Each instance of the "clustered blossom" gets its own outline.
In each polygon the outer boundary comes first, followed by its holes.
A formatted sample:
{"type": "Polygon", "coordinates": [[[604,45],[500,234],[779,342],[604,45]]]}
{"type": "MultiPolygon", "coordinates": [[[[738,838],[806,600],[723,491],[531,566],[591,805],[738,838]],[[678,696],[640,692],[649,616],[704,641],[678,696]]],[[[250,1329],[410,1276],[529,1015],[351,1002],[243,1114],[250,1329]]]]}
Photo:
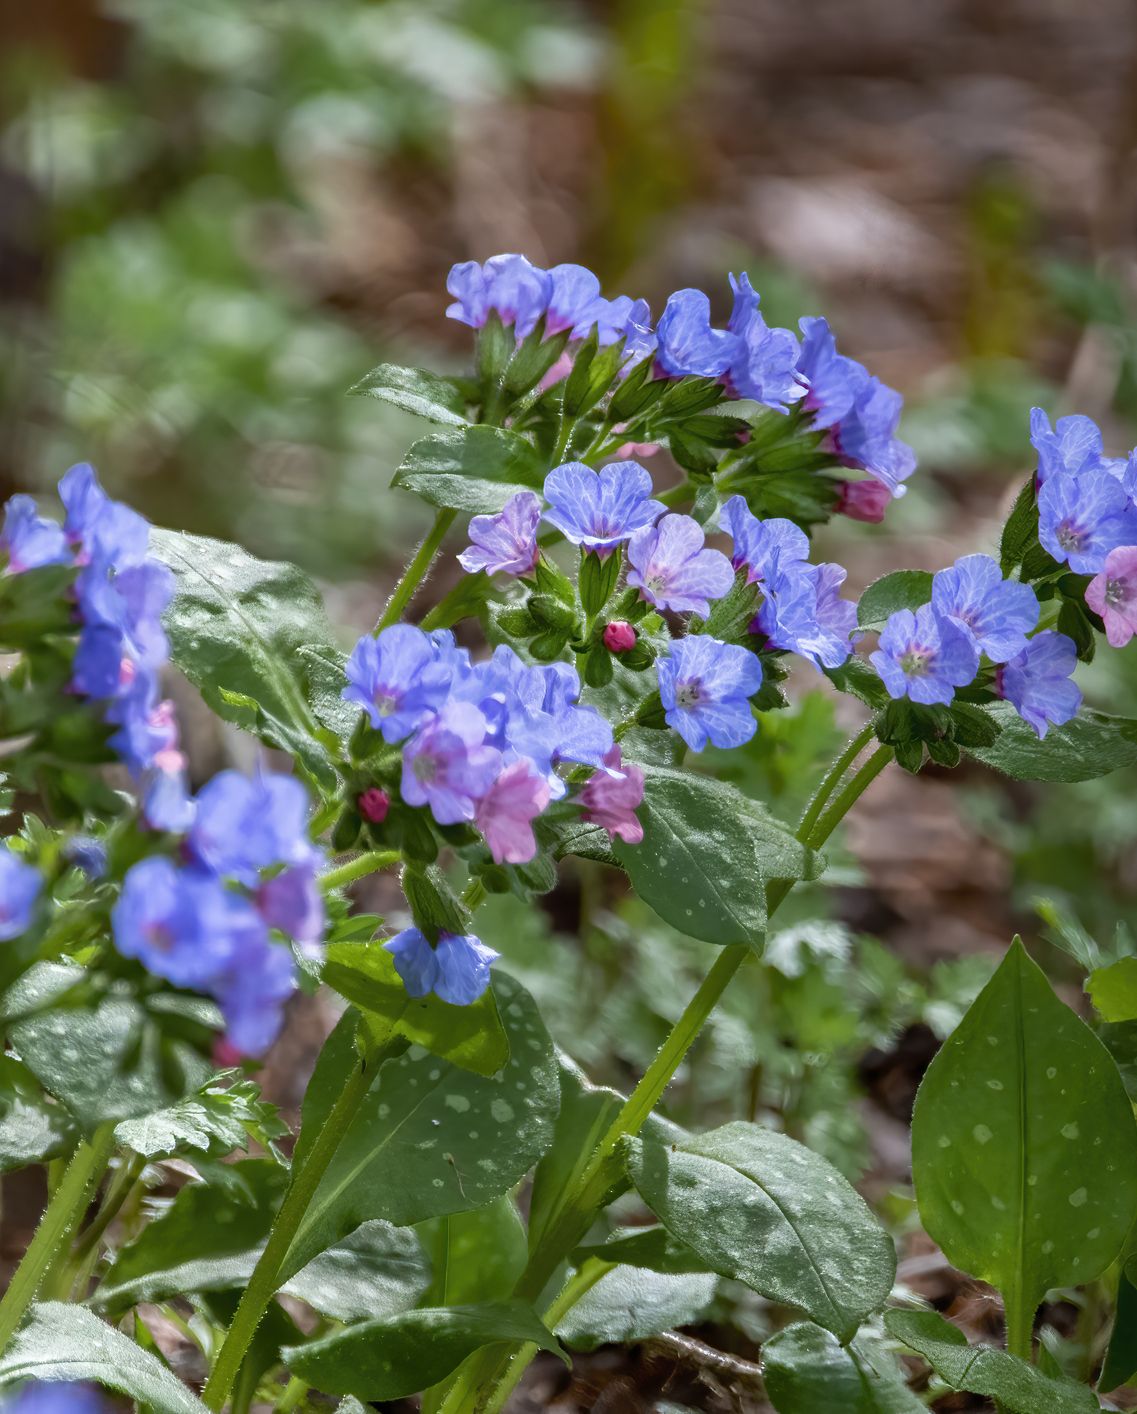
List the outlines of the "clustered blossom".
{"type": "Polygon", "coordinates": [[[501,956],[473,934],[440,933],[434,947],[416,926],[398,933],[383,946],[393,955],[395,968],[409,995],[418,999],[432,992],[442,1000],[455,1005],[471,1005],[484,993],[489,985],[491,964],[501,956]]]}
{"type": "Polygon", "coordinates": [[[546,477],[543,490],[550,509],[545,512],[545,520],[563,534],[568,541],[604,558],[637,531],[652,526],[665,509],[662,503],[652,498],[652,479],[648,469],[631,460],[609,464],[597,472],[583,463],[571,462],[556,468],[546,477]]]}
{"type": "Polygon", "coordinates": [[[10,941],[20,936],[30,928],[42,887],[42,882],[38,871],[12,851],[10,847],[0,844],[0,942],[10,941]]]}
{"type": "Polygon", "coordinates": [[[112,914],[113,938],[119,951],[172,983],[214,996],[225,1018],[230,1042],[243,1054],[263,1053],[278,1032],[285,1003],[295,989],[294,962],[289,949],[272,938],[273,931],[284,935],[307,955],[318,955],[325,930],[325,908],[316,876],[324,855],[309,839],[307,824],[309,805],[306,789],[294,778],[262,771],[250,779],[235,771],[222,771],[209,782],[190,805],[190,821],[177,862],[163,854],[144,859],[129,870],[112,914]]]}
{"type": "Polygon", "coordinates": [[[706,635],[693,635],[674,641],[669,655],[657,661],[658,683],[666,720],[693,751],[702,751],[708,743],[728,749],[742,745],[754,736],[757,726],[749,699],[761,687],[763,675],[760,661],[744,647],[724,643],[706,635]]]}
{"type": "Polygon", "coordinates": [[[499,514],[474,516],[469,523],[470,547],[458,556],[459,562],[467,573],[485,572],[489,574],[501,573],[516,577],[524,576],[532,572],[538,560],[537,529],[541,516],[541,500],[534,492],[522,491],[511,496],[499,514]]]}

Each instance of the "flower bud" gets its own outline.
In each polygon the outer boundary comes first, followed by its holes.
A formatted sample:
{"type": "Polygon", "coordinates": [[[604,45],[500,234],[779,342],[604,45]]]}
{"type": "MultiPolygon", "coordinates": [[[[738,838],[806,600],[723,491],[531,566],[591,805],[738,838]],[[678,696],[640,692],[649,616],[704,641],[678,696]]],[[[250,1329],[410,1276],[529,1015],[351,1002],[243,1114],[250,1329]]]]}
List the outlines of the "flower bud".
{"type": "Polygon", "coordinates": [[[855,481],[840,481],[836,512],[854,520],[870,523],[879,523],[883,520],[891,495],[887,487],[873,479],[855,481]]]}
{"type": "Polygon", "coordinates": [[[606,625],[603,631],[602,637],[604,645],[611,654],[623,654],[634,648],[637,642],[637,635],[635,629],[628,622],[621,620],[615,620],[606,625]]]}
{"type": "Polygon", "coordinates": [[[373,824],[382,824],[387,816],[390,804],[390,799],[387,792],[377,787],[371,787],[361,793],[356,802],[361,816],[367,821],[373,824]]]}

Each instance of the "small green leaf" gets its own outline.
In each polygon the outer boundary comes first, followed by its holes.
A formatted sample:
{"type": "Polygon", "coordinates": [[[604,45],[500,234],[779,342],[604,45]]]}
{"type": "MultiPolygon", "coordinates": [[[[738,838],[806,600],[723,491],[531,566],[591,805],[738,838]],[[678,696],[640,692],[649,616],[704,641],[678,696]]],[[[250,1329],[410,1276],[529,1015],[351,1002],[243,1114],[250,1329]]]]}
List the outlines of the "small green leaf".
{"type": "Polygon", "coordinates": [[[34,1305],[27,1320],[16,1332],[0,1358],[0,1389],[20,1381],[91,1381],[115,1390],[157,1414],[207,1414],[205,1406],[161,1361],[82,1306],[53,1302],[34,1305]]]}
{"type": "Polygon", "coordinates": [[[996,1399],[1007,1414],[1097,1414],[1101,1407],[1091,1391],[1070,1381],[1053,1379],[1003,1350],[969,1345],[965,1335],[936,1312],[893,1310],[885,1314],[885,1326],[891,1336],[921,1355],[951,1388],[996,1399]]]}
{"type": "Polygon", "coordinates": [[[1029,548],[1037,543],[1039,522],[1035,476],[1033,472],[1019,491],[1008,519],[1003,528],[1000,543],[1000,567],[1004,577],[1009,576],[1014,569],[1022,564],[1029,548]]]}
{"type": "Polygon", "coordinates": [[[276,1107],[261,1099],[259,1088],[252,1080],[240,1079],[228,1085],[212,1083],[168,1108],[121,1122],[115,1132],[116,1141],[149,1159],[196,1152],[222,1158],[237,1149],[247,1147],[251,1138],[263,1145],[288,1133],[288,1129],[278,1117],[276,1107]]]}
{"type": "Polygon", "coordinates": [[[432,995],[411,999],[395,969],[393,958],[378,941],[359,945],[345,942],[328,945],[321,976],[324,982],[335,989],[381,1029],[400,1036],[461,1067],[486,1076],[497,1074],[509,1059],[509,1044],[492,988],[470,1006],[453,1006],[432,995]]]}
{"type": "Polygon", "coordinates": [[[590,1351],[603,1344],[621,1344],[642,1340],[678,1326],[690,1325],[703,1318],[715,1297],[718,1281],[715,1275],[705,1273],[667,1274],[632,1266],[617,1266],[607,1272],[567,1313],[555,1329],[558,1337],[573,1350],[590,1351]]]}
{"type": "Polygon", "coordinates": [[[1114,1061],[1088,1027],[1056,997],[1018,940],[930,1066],[917,1095],[912,1130],[914,1179],[922,1223],[953,1265],[998,1287],[1019,1312],[1034,1311],[1050,1288],[1089,1282],[1118,1256],[1137,1210],[1137,1125],[1114,1061]]]}
{"type": "Polygon", "coordinates": [[[431,422],[461,426],[467,422],[465,398],[451,380],[420,368],[383,364],[375,368],[349,391],[354,394],[371,396],[431,422]]]}
{"type": "Polygon", "coordinates": [[[413,443],[394,475],[392,485],[414,492],[433,506],[471,513],[497,513],[517,491],[542,488],[545,466],[535,448],[517,433],[492,425],[476,425],[438,432],[413,443]]]}
{"type": "Polygon", "coordinates": [[[778,1332],[762,1346],[763,1368],[767,1394],[779,1414],[816,1414],[823,1410],[839,1411],[843,1414],[923,1414],[926,1405],[906,1387],[894,1361],[886,1353],[859,1340],[843,1346],[830,1332],[812,1323],[797,1323],[778,1332]]]}
{"type": "Polygon", "coordinates": [[[392,1400],[412,1395],[441,1381],[472,1353],[491,1344],[525,1342],[559,1354],[558,1342],[527,1303],[512,1301],[443,1308],[425,1308],[386,1318],[365,1321],[306,1344],[282,1351],[284,1361],[294,1374],[325,1393],[344,1394],[352,1390],[367,1401],[392,1400]]]}
{"type": "Polygon", "coordinates": [[[628,1227],[616,1230],[603,1242],[581,1245],[572,1256],[578,1266],[592,1256],[609,1263],[642,1268],[666,1274],[704,1272],[708,1269],[705,1260],[684,1243],[675,1238],[662,1223],[643,1227],[628,1227]]]}
{"type": "Polygon", "coordinates": [[[528,1253],[526,1230],[511,1195],[505,1194],[473,1211],[430,1220],[416,1229],[433,1268],[434,1278],[421,1303],[427,1306],[449,1306],[507,1299],[526,1265],[528,1253]]]}
{"type": "Polygon", "coordinates": [[[849,1339],[865,1316],[881,1307],[891,1291],[896,1261],[892,1241],[855,1190],[828,1162],[786,1136],[738,1121],[675,1146],[644,1139],[631,1146],[629,1168],[636,1189],[672,1234],[701,1256],[712,1271],[740,1280],[770,1300],[796,1307],[842,1339],[849,1339]]]}
{"type": "Polygon", "coordinates": [[[997,702],[983,708],[1002,729],[995,743],[988,747],[966,747],[969,755],[1015,779],[1065,783],[1074,783],[1097,778],[1118,769],[1137,764],[1137,719],[1123,718],[1085,709],[1063,726],[1051,726],[1043,740],[1022,720],[1009,702],[997,702]]]}
{"type": "Polygon", "coordinates": [[[1097,1011],[1106,1022],[1115,1023],[1137,1020],[1137,957],[1125,957],[1106,967],[1096,969],[1089,977],[1086,988],[1097,1011]]]}
{"type": "Polygon", "coordinates": [[[65,1151],[73,1135],[73,1124],[66,1110],[48,1100],[34,1074],[20,1061],[13,1056],[0,1056],[0,1174],[34,1163],[43,1163],[65,1151]]]}
{"type": "Polygon", "coordinates": [[[858,603],[858,625],[861,629],[874,630],[882,628],[893,613],[903,609],[914,611],[931,600],[933,574],[922,570],[898,570],[880,577],[867,587],[858,603]]]}
{"type": "Polygon", "coordinates": [[[799,843],[785,826],[737,788],[705,776],[653,766],[645,768],[645,799],[637,812],[645,831],[641,844],[614,843],[614,852],[639,895],[668,923],[689,936],[723,946],[743,942],[760,948],[764,941],[767,914],[765,885],[774,880],[817,879],[823,867],[822,858],[799,843]]]}

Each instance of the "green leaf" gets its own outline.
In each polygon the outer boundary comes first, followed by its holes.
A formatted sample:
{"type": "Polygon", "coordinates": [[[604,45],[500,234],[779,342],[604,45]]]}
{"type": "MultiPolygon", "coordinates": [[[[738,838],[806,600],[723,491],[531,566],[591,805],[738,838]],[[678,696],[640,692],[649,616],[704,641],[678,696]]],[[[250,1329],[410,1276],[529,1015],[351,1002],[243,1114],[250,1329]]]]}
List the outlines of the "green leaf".
{"type": "Polygon", "coordinates": [[[898,570],[882,576],[868,586],[859,600],[857,618],[860,629],[873,630],[882,628],[893,613],[903,609],[914,610],[931,601],[933,576],[931,572],[920,570],[898,570]]]}
{"type": "MultiPolygon", "coordinates": [[[[182,1188],[170,1206],[122,1250],[93,1297],[96,1304],[116,1314],[139,1302],[160,1302],[179,1296],[244,1287],[251,1275],[288,1182],[287,1172],[272,1161],[256,1159],[230,1165],[236,1182],[226,1189],[194,1182],[182,1188]]],[[[341,1321],[393,1313],[413,1306],[427,1286],[429,1269],[414,1231],[374,1221],[365,1223],[312,1261],[281,1287],[285,1293],[303,1300],[325,1315],[341,1321]]]]}
{"type": "Polygon", "coordinates": [[[422,1302],[429,1306],[450,1306],[483,1301],[505,1300],[512,1293],[517,1279],[525,1268],[528,1254],[526,1231],[512,1197],[504,1194],[488,1204],[472,1211],[430,1220],[416,1228],[433,1268],[434,1278],[422,1302]]]}
{"type": "Polygon", "coordinates": [[[631,1266],[617,1266],[605,1274],[569,1311],[556,1328],[557,1336],[573,1350],[590,1351],[603,1344],[620,1344],[641,1340],[678,1326],[693,1324],[704,1316],[715,1297],[718,1281],[715,1275],[705,1273],[667,1274],[631,1266]]]}
{"type": "Polygon", "coordinates": [[[677,1239],[661,1224],[642,1227],[628,1227],[615,1230],[605,1242],[581,1245],[572,1258],[579,1266],[591,1256],[609,1263],[642,1268],[666,1274],[705,1272],[708,1266],[703,1258],[677,1239]]]}
{"type": "MultiPolygon", "coordinates": [[[[499,971],[493,985],[510,1046],[510,1059],[498,1075],[484,1078],[416,1047],[382,1067],[346,1134],[305,1215],[285,1268],[289,1273],[368,1218],[383,1218],[399,1226],[476,1208],[514,1187],[550,1144],[559,1096],[553,1047],[531,997],[515,981],[499,971]]],[[[319,1130],[354,1060],[354,1023],[350,1013],[326,1043],[305,1098],[299,1153],[310,1143],[308,1135],[319,1130]]]]}
{"type": "Polygon", "coordinates": [[[402,1037],[459,1066],[487,1077],[499,1072],[509,1059],[509,1043],[492,988],[470,1006],[453,1006],[432,995],[411,999],[395,969],[393,959],[380,942],[356,944],[345,942],[328,945],[321,979],[353,1004],[379,1028],[402,1037]]]}
{"type": "Polygon", "coordinates": [[[82,1306],[54,1302],[35,1305],[0,1357],[0,1388],[23,1380],[56,1381],[92,1381],[117,1391],[157,1414],[206,1414],[206,1408],[161,1361],[82,1306]]]}
{"type": "Polygon", "coordinates": [[[951,1388],[996,1399],[1007,1414],[1094,1414],[1101,1408],[1091,1391],[1070,1381],[1054,1379],[1003,1350],[969,1345],[965,1335],[936,1312],[891,1310],[885,1314],[885,1326],[891,1336],[921,1355],[951,1388]]]}
{"type": "Polygon", "coordinates": [[[822,670],[838,690],[854,696],[875,710],[886,706],[890,700],[886,689],[873,668],[864,659],[852,654],[841,667],[822,670]]]}
{"type": "Polygon", "coordinates": [[[843,1414],[922,1414],[926,1406],[906,1386],[893,1360],[880,1350],[858,1340],[844,1346],[828,1331],[812,1323],[797,1323],[778,1332],[762,1346],[763,1368],[766,1391],[778,1414],[816,1414],[823,1410],[839,1411],[843,1414]]]}
{"type": "Polygon", "coordinates": [[[723,946],[735,943],[763,944],[767,917],[765,885],[773,880],[815,879],[823,868],[822,858],[800,844],[785,826],[735,787],[698,774],[645,766],[645,798],[637,813],[645,829],[642,844],[614,843],[614,851],[638,893],[664,920],[686,935],[723,946]]]}
{"type": "Polygon", "coordinates": [[[441,1381],[472,1353],[491,1344],[526,1342],[559,1354],[556,1339],[525,1302],[512,1301],[443,1308],[426,1308],[361,1323],[283,1352],[285,1362],[294,1374],[325,1393],[342,1394],[352,1391],[369,1402],[407,1397],[441,1381]]]}
{"type": "Polygon", "coordinates": [[[1002,729],[993,746],[980,748],[968,745],[967,752],[973,758],[1016,779],[1068,783],[1090,780],[1137,763],[1137,719],[1123,718],[1085,709],[1063,726],[1051,726],[1041,742],[1030,726],[1022,720],[1009,702],[997,702],[984,707],[1002,729]]]}
{"type": "Polygon", "coordinates": [[[1125,957],[1110,965],[1093,971],[1088,979],[1086,988],[1097,1011],[1105,1022],[1116,1023],[1137,1020],[1137,957],[1125,957]]]}
{"type": "Polygon", "coordinates": [[[308,576],[291,564],[258,560],[235,544],[156,528],[151,533],[150,552],[168,565],[177,576],[177,593],[165,616],[174,660],[219,716],[244,726],[253,725],[264,740],[296,757],[313,778],[330,787],[336,780],[322,726],[310,706],[308,667],[299,650],[309,648],[334,656],[331,631],[320,594],[308,576]],[[233,694],[257,704],[254,718],[233,694]]]}
{"type": "Polygon", "coordinates": [[[73,1126],[70,1117],[64,1109],[47,1098],[33,1073],[14,1056],[0,1056],[0,1174],[34,1163],[41,1163],[64,1152],[72,1138],[73,1126]]]}
{"type": "Polygon", "coordinates": [[[744,1282],[769,1300],[795,1306],[842,1339],[849,1339],[865,1316],[881,1307],[891,1291],[896,1261],[893,1243],[859,1195],[829,1162],[787,1137],[751,1124],[737,1121],[676,1146],[644,1139],[631,1146],[629,1167],[636,1189],[670,1232],[701,1256],[711,1270],[744,1282]]]}
{"type": "Polygon", "coordinates": [[[452,381],[424,369],[382,363],[349,390],[351,394],[370,396],[434,423],[460,425],[467,423],[465,399],[452,381]]]}
{"type": "Polygon", "coordinates": [[[1019,1312],[1034,1311],[1050,1288],[1089,1282],[1118,1256],[1137,1210],[1137,1126],[1117,1068],[1103,1045],[1080,1019],[1059,1001],[1018,940],[932,1063],[918,1092],[913,1121],[913,1173],[922,1223],[953,1265],[998,1287],[1019,1312]]]}
{"type": "MultiPolygon", "coordinates": [[[[1118,1285],[1115,1316],[1108,1347],[1098,1384],[1100,1390],[1108,1392],[1131,1380],[1137,1372],[1137,1288],[1130,1276],[1129,1264],[1123,1263],[1118,1285]]],[[[1128,1245],[1132,1248],[1132,1239],[1128,1245]]]]}
{"type": "Polygon", "coordinates": [[[117,1142],[150,1159],[197,1151],[213,1157],[224,1157],[237,1149],[246,1148],[252,1138],[263,1145],[288,1133],[288,1127],[279,1120],[276,1107],[261,1099],[259,1088],[253,1080],[239,1079],[228,1085],[212,1083],[168,1108],[121,1122],[114,1133],[117,1142]]]}
{"type": "Polygon", "coordinates": [[[1032,473],[1019,491],[1008,519],[1003,528],[1000,543],[1000,565],[1003,576],[1008,577],[1015,568],[1022,564],[1029,548],[1037,543],[1039,521],[1035,474],[1032,473]]]}
{"type": "Polygon", "coordinates": [[[412,491],[434,506],[470,513],[498,513],[513,494],[524,489],[540,490],[546,468],[535,448],[521,435],[497,426],[476,425],[435,433],[412,444],[395,474],[391,485],[412,491]]]}

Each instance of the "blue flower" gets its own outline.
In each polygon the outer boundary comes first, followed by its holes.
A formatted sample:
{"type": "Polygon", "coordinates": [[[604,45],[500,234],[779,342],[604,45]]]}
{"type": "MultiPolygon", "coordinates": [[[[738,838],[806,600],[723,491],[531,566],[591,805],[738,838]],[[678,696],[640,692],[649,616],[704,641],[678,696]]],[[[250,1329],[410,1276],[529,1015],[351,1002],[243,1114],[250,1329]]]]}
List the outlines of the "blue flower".
{"type": "Polygon", "coordinates": [[[907,696],[914,702],[925,704],[948,704],[953,699],[955,688],[972,683],[978,670],[979,654],[968,634],[951,620],[940,616],[929,603],[914,612],[904,609],[892,614],[880,636],[880,646],[870,656],[890,696],[895,699],[907,696]]]}
{"type": "Polygon", "coordinates": [[[659,688],[667,722],[695,752],[703,750],[708,741],[719,747],[741,746],[753,736],[757,728],[748,699],[762,686],[762,667],[757,658],[741,646],[729,645],[705,635],[684,637],[672,643],[670,655],[656,661],[659,688]]]}
{"type": "Polygon", "coordinates": [[[509,498],[501,512],[495,515],[476,515],[469,522],[470,547],[458,555],[459,562],[467,574],[485,570],[488,574],[503,573],[514,576],[525,576],[532,572],[538,560],[537,527],[541,517],[541,500],[533,491],[520,491],[509,498]]]}
{"type": "Polygon", "coordinates": [[[695,289],[683,289],[671,295],[658,322],[656,360],[657,367],[670,377],[696,376],[714,379],[723,377],[733,365],[743,362],[744,348],[737,334],[713,328],[710,322],[710,303],[705,293],[695,289]]]}
{"type": "Polygon", "coordinates": [[[903,494],[903,483],[917,467],[914,451],[896,436],[903,400],[900,394],[874,377],[857,361],[837,353],[835,341],[825,318],[803,318],[799,323],[804,338],[797,373],[807,386],[803,406],[813,413],[812,428],[827,431],[827,446],[844,465],[863,470],[887,486],[894,497],[903,494]]]}
{"type": "Polygon", "coordinates": [[[568,263],[552,267],[548,272],[552,284],[546,314],[546,335],[554,335],[568,330],[576,340],[586,338],[592,327],[608,315],[608,302],[602,296],[598,277],[591,271],[580,265],[568,263]]]}
{"type": "Polygon", "coordinates": [[[1036,406],[1030,412],[1030,440],[1038,455],[1038,480],[1041,485],[1055,476],[1079,476],[1086,472],[1105,470],[1121,479],[1127,466],[1125,460],[1105,458],[1102,435],[1096,424],[1084,415],[1071,415],[1058,418],[1052,430],[1047,413],[1036,406]]]}
{"type": "Polygon", "coordinates": [[[359,640],[346,665],[348,684],[340,695],[363,706],[373,727],[381,731],[386,742],[396,743],[406,739],[421,723],[429,712],[437,709],[446,698],[451,676],[432,639],[420,629],[409,625],[394,625],[384,629],[377,637],[366,635],[359,640]]]}
{"type": "Polygon", "coordinates": [[[1047,629],[1033,637],[1022,652],[997,670],[995,688],[1001,697],[1011,702],[1020,715],[1035,731],[1041,739],[1046,736],[1049,725],[1062,725],[1075,717],[1082,700],[1082,692],[1071,679],[1078,663],[1076,646],[1069,636],[1047,629]]]}
{"type": "Polygon", "coordinates": [[[72,557],[62,528],[55,523],[38,515],[35,501],[28,495],[15,495],[6,504],[3,526],[0,530],[0,551],[7,555],[7,573],[15,574],[52,564],[71,563],[72,557]]]}
{"type": "Polygon", "coordinates": [[[651,498],[652,484],[650,473],[635,461],[609,463],[598,473],[579,461],[567,463],[550,472],[544,483],[544,495],[552,509],[545,513],[545,519],[564,534],[569,541],[604,557],[636,531],[652,524],[664,511],[664,504],[651,498]]]}
{"type": "Polygon", "coordinates": [[[227,1026],[227,1039],[238,1051],[251,1056],[260,1056],[275,1039],[283,1022],[284,1006],[296,990],[295,972],[291,956],[285,947],[272,943],[263,932],[249,934],[233,969],[215,981],[211,991],[221,1008],[227,1026]]]}
{"type": "Polygon", "coordinates": [[[996,562],[987,555],[974,554],[958,558],[953,567],[939,571],[933,578],[932,604],[937,613],[952,620],[965,630],[977,648],[993,662],[1006,662],[1025,648],[1028,635],[1038,624],[1040,608],[1035,592],[1029,585],[1004,579],[996,562]]]}
{"type": "Polygon", "coordinates": [[[1109,552],[1120,546],[1137,544],[1137,516],[1120,481],[1106,470],[1086,470],[1076,477],[1062,474],[1048,477],[1039,494],[1039,538],[1046,550],[1059,562],[1068,562],[1074,573],[1095,575],[1103,569],[1109,552]]]}
{"type": "Polygon", "coordinates": [[[491,312],[497,314],[505,326],[513,326],[518,340],[525,338],[545,314],[553,291],[553,281],[549,272],[533,266],[523,255],[503,254],[492,258],[481,265],[473,261],[456,264],[450,271],[446,287],[456,302],[447,308],[446,315],[475,328],[483,327],[491,312]]]}
{"type": "Polygon", "coordinates": [[[303,951],[318,955],[326,929],[326,913],[323,897],[312,866],[293,866],[286,868],[259,886],[255,898],[256,908],[265,922],[296,942],[303,951]]]}
{"type": "Polygon", "coordinates": [[[11,1402],[5,1400],[2,1406],[4,1414],[103,1414],[107,1409],[106,1403],[90,1385],[64,1381],[37,1382],[23,1387],[11,1402]]]}
{"type": "Polygon", "coordinates": [[[778,411],[787,411],[787,406],[803,397],[804,389],[796,372],[800,351],[799,341],[790,330],[769,327],[760,312],[760,296],[752,288],[747,273],[729,277],[735,300],[727,329],[738,338],[738,348],[727,372],[727,383],[735,396],[754,400],[778,411]]]}
{"type": "Polygon", "coordinates": [[[632,535],[628,548],[628,559],[631,566],[627,576],[627,585],[641,590],[641,597],[659,609],[708,615],[711,600],[722,598],[733,585],[734,575],[727,557],[717,550],[706,548],[703,530],[692,517],[667,513],[654,527],[645,527],[632,535]]]}
{"type": "Polygon", "coordinates": [[[383,945],[393,956],[395,967],[410,997],[424,997],[432,991],[442,1000],[455,1005],[470,1005],[483,995],[490,983],[490,967],[501,956],[474,935],[457,935],[445,932],[440,933],[437,945],[433,948],[419,929],[412,927],[402,931],[383,945]]]}
{"type": "Polygon", "coordinates": [[[736,570],[747,569],[749,582],[766,584],[777,577],[787,566],[808,560],[810,546],[808,537],[794,522],[783,518],[758,519],[749,509],[743,497],[735,495],[728,500],[720,511],[720,525],[733,539],[732,564],[736,570]]]}
{"type": "Polygon", "coordinates": [[[18,856],[7,845],[0,845],[0,942],[9,941],[25,933],[31,926],[36,906],[42,887],[42,880],[37,870],[18,856]]]}
{"type": "Polygon", "coordinates": [[[66,512],[65,531],[69,541],[78,550],[81,563],[96,558],[120,569],[144,563],[147,553],[150,527],[145,518],[128,506],[110,499],[104,491],[92,466],[86,462],[70,467],[59,483],[59,493],[66,512]]]}
{"type": "Polygon", "coordinates": [[[311,866],[320,855],[308,836],[309,795],[297,778],[260,771],[251,778],[233,769],[216,774],[199,793],[187,845],[195,860],[216,875],[236,879],[248,885],[256,885],[262,871],[281,864],[311,866]]]}
{"type": "Polygon", "coordinates": [[[835,563],[809,564],[794,560],[767,582],[765,598],[751,628],[765,637],[770,647],[798,653],[820,669],[838,667],[848,659],[851,651],[851,639],[857,623],[856,604],[840,597],[839,591],[847,576],[847,571],[835,563]]]}
{"type": "Polygon", "coordinates": [[[500,751],[485,743],[487,720],[476,707],[466,702],[450,702],[430,719],[404,749],[401,793],[405,802],[413,806],[428,805],[439,824],[451,824],[474,819],[477,801],[489,788],[501,770],[502,760],[500,751]]]}
{"type": "Polygon", "coordinates": [[[68,862],[76,866],[92,879],[100,879],[106,875],[108,858],[106,844],[90,835],[78,835],[71,838],[64,846],[64,855],[68,862]]]}

